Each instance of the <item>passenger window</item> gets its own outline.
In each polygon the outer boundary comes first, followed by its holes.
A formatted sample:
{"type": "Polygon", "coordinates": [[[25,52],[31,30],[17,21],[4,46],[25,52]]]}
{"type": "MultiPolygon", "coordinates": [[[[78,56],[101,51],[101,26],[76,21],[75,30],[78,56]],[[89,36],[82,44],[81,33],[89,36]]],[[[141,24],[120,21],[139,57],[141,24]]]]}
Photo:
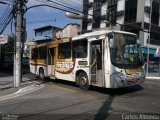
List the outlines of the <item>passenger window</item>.
{"type": "Polygon", "coordinates": [[[47,48],[46,47],[42,47],[40,48],[39,49],[39,59],[46,59],[47,53],[47,48]]]}
{"type": "Polygon", "coordinates": [[[60,59],[71,58],[71,43],[69,42],[67,43],[65,43],[59,44],[58,49],[58,58],[60,59]]]}
{"type": "Polygon", "coordinates": [[[38,50],[39,49],[35,48],[31,50],[31,59],[33,60],[38,59],[38,50]]]}
{"type": "Polygon", "coordinates": [[[87,56],[87,39],[83,40],[81,40],[75,41],[73,43],[73,48],[72,52],[73,54],[73,58],[86,58],[87,56]]]}

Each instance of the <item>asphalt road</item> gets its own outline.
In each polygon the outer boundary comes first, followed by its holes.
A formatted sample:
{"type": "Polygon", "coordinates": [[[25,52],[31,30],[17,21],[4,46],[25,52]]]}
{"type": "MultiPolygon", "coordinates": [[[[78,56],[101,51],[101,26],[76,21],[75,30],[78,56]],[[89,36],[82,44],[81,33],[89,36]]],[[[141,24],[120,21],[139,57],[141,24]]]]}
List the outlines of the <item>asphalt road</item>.
{"type": "MultiPolygon", "coordinates": [[[[89,91],[84,91],[78,88],[74,83],[61,81],[59,80],[52,81],[44,81],[46,82],[38,81],[40,85],[44,83],[45,87],[39,90],[32,93],[15,98],[9,99],[11,100],[0,101],[0,113],[2,113],[1,118],[12,117],[24,120],[83,120],[103,120],[107,119],[116,120],[126,119],[128,120],[132,118],[137,119],[141,115],[146,115],[150,114],[154,115],[158,114],[160,115],[160,81],[152,80],[148,80],[141,86],[136,86],[127,88],[119,89],[111,90],[113,89],[106,89],[95,87],[91,87],[89,91]]],[[[30,78],[34,78],[34,76],[30,74],[24,74],[30,78]]],[[[160,119],[160,116],[156,116],[152,116],[160,119]]]]}

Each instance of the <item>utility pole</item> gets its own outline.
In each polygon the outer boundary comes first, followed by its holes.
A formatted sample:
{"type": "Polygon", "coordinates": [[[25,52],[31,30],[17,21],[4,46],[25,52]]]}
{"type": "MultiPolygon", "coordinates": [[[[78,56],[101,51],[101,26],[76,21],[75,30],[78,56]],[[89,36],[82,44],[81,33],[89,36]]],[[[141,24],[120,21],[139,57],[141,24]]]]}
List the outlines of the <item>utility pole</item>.
{"type": "Polygon", "coordinates": [[[152,22],[152,17],[151,19],[152,15],[152,10],[153,0],[150,0],[150,14],[149,18],[150,16],[149,21],[149,27],[148,31],[149,35],[148,37],[147,50],[148,48],[147,53],[147,68],[145,69],[147,69],[146,73],[148,76],[149,70],[149,62],[150,56],[149,58],[150,53],[149,55],[150,49],[149,51],[150,47],[149,49],[150,40],[151,36],[150,38],[151,34],[152,22]]]}
{"type": "Polygon", "coordinates": [[[22,82],[22,34],[24,30],[23,29],[23,20],[24,10],[25,0],[17,0],[16,3],[17,1],[16,16],[16,41],[15,48],[16,46],[15,50],[16,54],[15,52],[15,57],[14,61],[15,59],[14,64],[15,62],[14,68],[15,66],[14,71],[15,69],[14,74],[14,87],[19,87],[20,85],[21,80],[22,82]]]}

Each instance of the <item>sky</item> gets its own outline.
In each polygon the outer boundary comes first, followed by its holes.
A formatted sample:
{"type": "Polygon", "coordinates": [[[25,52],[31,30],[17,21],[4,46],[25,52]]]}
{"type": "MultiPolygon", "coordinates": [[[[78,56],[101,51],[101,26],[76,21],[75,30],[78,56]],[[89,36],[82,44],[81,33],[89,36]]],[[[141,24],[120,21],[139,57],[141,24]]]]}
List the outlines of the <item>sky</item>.
{"type": "MultiPolygon", "coordinates": [[[[72,19],[65,16],[65,12],[63,11],[48,7],[39,7],[31,9],[26,12],[25,17],[27,22],[26,26],[27,34],[27,39],[28,39],[32,40],[34,37],[34,29],[41,27],[43,27],[49,25],[60,27],[62,28],[66,26],[67,24],[72,23],[76,23],[80,24],[80,20],[72,19]],[[42,22],[37,22],[40,21],[42,22]]],[[[81,9],[79,5],[80,5],[80,0],[65,0],[61,0],[62,2],[62,3],[66,1],[66,2],[68,1],[67,6],[69,3],[70,7],[74,6],[75,8],[79,8],[79,10],[81,9]]],[[[35,1],[37,0],[28,0],[27,7],[29,7],[34,5],[43,4],[40,2],[35,1]]],[[[7,5],[0,4],[0,17],[1,17],[4,11],[7,6],[7,5]]],[[[11,34],[10,25],[11,24],[9,24],[3,33],[5,35],[9,35],[11,34]]],[[[59,0],[55,0],[55,1],[59,1],[59,0]]]]}

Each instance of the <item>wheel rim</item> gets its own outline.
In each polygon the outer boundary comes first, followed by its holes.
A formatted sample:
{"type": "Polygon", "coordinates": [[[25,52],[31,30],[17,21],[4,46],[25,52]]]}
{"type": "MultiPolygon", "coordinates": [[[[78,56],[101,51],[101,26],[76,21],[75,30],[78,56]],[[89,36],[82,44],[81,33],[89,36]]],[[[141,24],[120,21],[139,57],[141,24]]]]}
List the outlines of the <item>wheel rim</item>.
{"type": "Polygon", "coordinates": [[[83,77],[80,78],[81,84],[81,85],[86,86],[87,84],[87,78],[83,76],[83,77]]]}

